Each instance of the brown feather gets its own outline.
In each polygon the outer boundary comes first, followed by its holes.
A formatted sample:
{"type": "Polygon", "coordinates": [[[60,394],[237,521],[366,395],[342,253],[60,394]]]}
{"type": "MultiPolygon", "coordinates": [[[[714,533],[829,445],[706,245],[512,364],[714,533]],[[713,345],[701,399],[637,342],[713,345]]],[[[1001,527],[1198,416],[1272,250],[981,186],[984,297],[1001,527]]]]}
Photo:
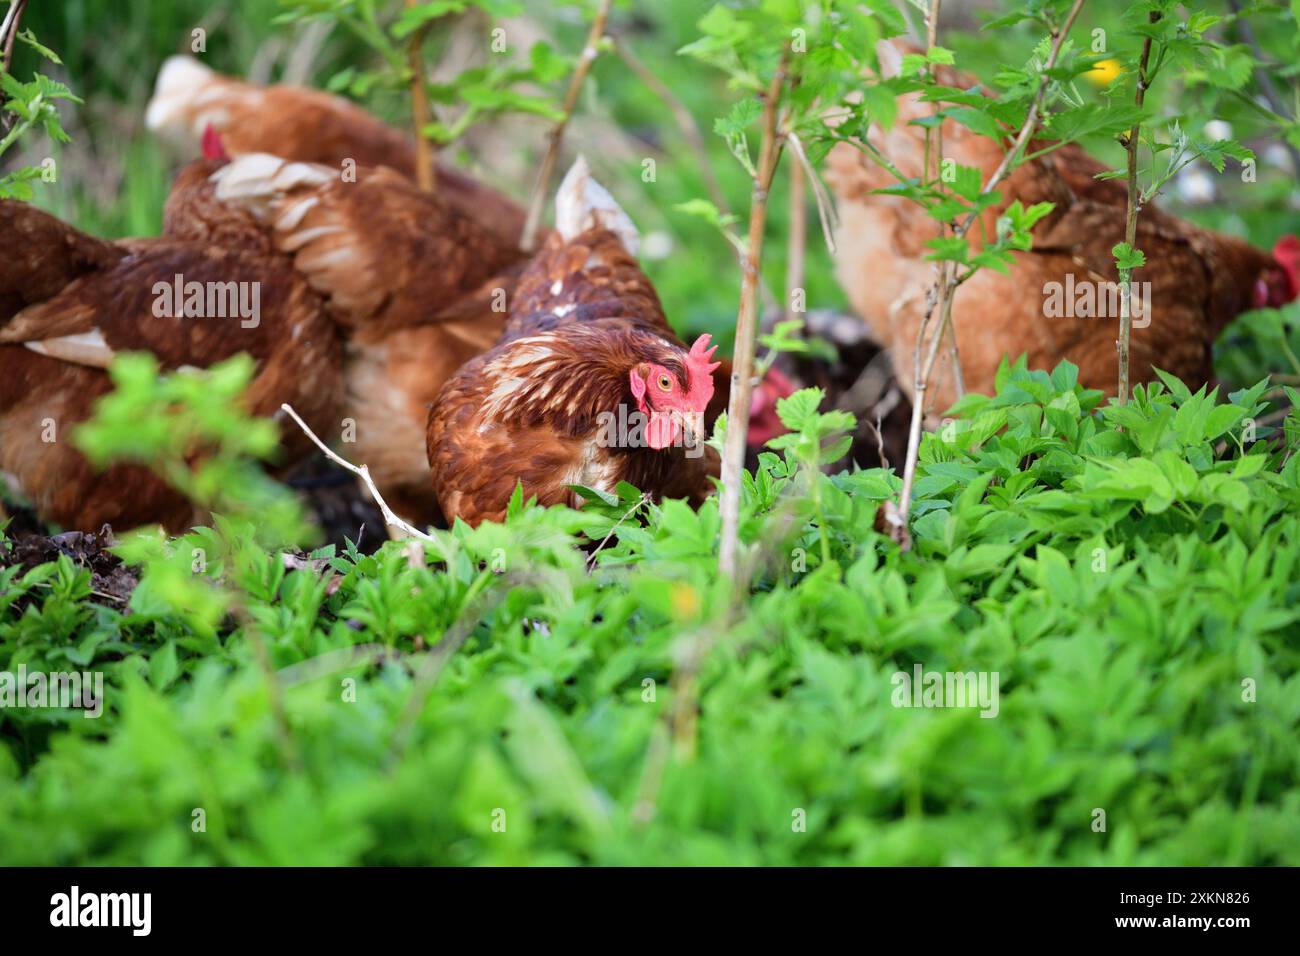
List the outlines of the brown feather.
{"type": "Polygon", "coordinates": [[[698,503],[710,492],[709,476],[717,474],[717,455],[704,446],[655,448],[602,440],[603,415],[623,412],[625,422],[636,409],[629,385],[629,371],[641,363],[654,362],[685,379],[686,348],[670,330],[652,286],[612,233],[594,229],[566,243],[554,236],[524,272],[506,331],[497,347],[466,364],[448,381],[428,415],[427,448],[433,486],[445,517],[475,525],[485,520],[501,520],[517,483],[543,505],[582,502],[570,484],[610,490],[626,480],[654,497],[681,496],[698,503]]]}
{"type": "MultiPolygon", "coordinates": [[[[183,530],[195,516],[192,506],[141,467],[119,467],[98,476],[69,439],[72,428],[91,414],[93,402],[111,388],[106,371],[43,356],[19,343],[71,334],[96,333],[111,351],[149,351],[164,368],[203,367],[247,351],[257,368],[246,397],[252,414],[272,416],[283,402],[291,402],[313,429],[324,430],[338,420],[342,347],[318,297],[281,257],[231,251],[206,244],[165,239],[130,242],[129,248],[109,251],[61,223],[64,248],[95,250],[97,268],[88,268],[85,256],[63,256],[65,285],[42,301],[25,307],[0,330],[0,395],[0,468],[14,477],[44,518],[68,528],[92,531],[109,522],[119,528],[157,522],[174,531],[183,530]],[[258,283],[260,312],[256,326],[238,316],[181,317],[159,313],[157,284],[173,285],[178,273],[186,283],[258,283]],[[45,440],[51,424],[57,440],[45,440]]],[[[0,211],[21,235],[32,236],[56,231],[47,214],[21,204],[4,204],[0,211]]],[[[282,430],[287,462],[309,450],[306,439],[296,429],[282,430]]],[[[31,298],[24,276],[17,274],[18,289],[0,285],[0,295],[31,298]]],[[[53,272],[33,277],[33,286],[53,287],[53,272]]]]}
{"type": "MultiPolygon", "coordinates": [[[[347,163],[365,167],[386,166],[413,181],[416,153],[411,137],[391,127],[344,98],[320,90],[286,85],[260,86],[210,72],[201,79],[197,78],[186,103],[177,102],[169,124],[184,136],[196,154],[204,131],[211,124],[229,155],[258,152],[273,154],[287,159],[327,165],[337,176],[347,163]]],[[[447,167],[437,169],[437,192],[450,207],[477,222],[502,245],[518,245],[526,214],[522,207],[503,194],[447,167]]]]}
{"type": "MultiPolygon", "coordinates": [[[[1002,201],[982,215],[984,231],[993,236],[998,217],[1011,202],[1054,202],[1056,209],[1035,227],[1033,251],[1016,253],[1009,276],[984,268],[955,292],[953,317],[967,389],[991,394],[999,361],[1026,352],[1030,366],[1051,369],[1064,358],[1078,365],[1082,384],[1115,393],[1118,317],[1046,317],[1047,288],[1073,274],[1075,283],[1119,281],[1110,249],[1123,239],[1126,195],[1123,183],[1093,178],[1105,168],[1076,145],[1068,145],[1020,167],[998,188],[1002,201]]],[[[1211,348],[1219,331],[1250,304],[1254,286],[1272,258],[1241,240],[1200,229],[1148,204],[1138,220],[1137,246],[1145,252],[1148,265],[1134,273],[1134,282],[1151,282],[1149,325],[1134,325],[1131,338],[1131,371],[1134,382],[1151,381],[1158,366],[1196,385],[1212,377],[1211,348]]],[[[837,271],[854,307],[891,354],[900,384],[911,396],[913,352],[934,270],[924,243],[938,235],[939,225],[908,199],[871,192],[893,183],[892,176],[849,144],[839,144],[827,158],[827,180],[839,196],[837,271]]],[[[933,107],[913,95],[901,98],[899,116],[890,131],[871,130],[872,141],[906,177],[921,175],[924,155],[923,135],[909,120],[929,115],[933,107]]],[[[943,128],[945,159],[977,168],[986,182],[1004,157],[1001,145],[948,119],[943,128]]],[[[938,412],[956,399],[952,378],[940,368],[931,389],[938,412]]],[[[937,79],[943,84],[971,89],[974,79],[943,66],[937,79]]],[[[977,224],[968,235],[973,250],[979,250],[983,233],[977,224]]]]}

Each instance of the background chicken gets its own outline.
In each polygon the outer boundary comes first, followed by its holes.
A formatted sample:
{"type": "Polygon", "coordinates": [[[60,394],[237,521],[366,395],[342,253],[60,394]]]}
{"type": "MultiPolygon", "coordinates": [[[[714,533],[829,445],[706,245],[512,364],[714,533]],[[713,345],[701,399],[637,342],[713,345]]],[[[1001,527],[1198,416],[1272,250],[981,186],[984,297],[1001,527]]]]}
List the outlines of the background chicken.
{"type": "MultiPolygon", "coordinates": [[[[952,314],[967,389],[991,394],[1000,359],[1026,353],[1030,367],[1052,368],[1063,358],[1077,364],[1083,385],[1116,393],[1118,317],[1046,317],[1044,308],[1052,283],[1114,283],[1119,281],[1111,250],[1123,238],[1126,191],[1123,181],[1094,179],[1107,168],[1071,144],[1019,167],[999,188],[1003,201],[983,215],[989,236],[995,234],[996,217],[1013,201],[1055,203],[1055,210],[1035,227],[1032,252],[1018,253],[1008,275],[984,268],[956,291],[952,314]]],[[[1239,239],[1202,229],[1149,205],[1140,212],[1136,246],[1145,252],[1147,265],[1134,273],[1134,282],[1150,282],[1150,325],[1131,330],[1131,375],[1134,382],[1150,381],[1157,366],[1196,386],[1212,377],[1212,346],[1220,331],[1238,314],[1253,307],[1280,305],[1296,297],[1300,273],[1300,243],[1287,236],[1270,255],[1239,239]]],[[[871,193],[895,182],[890,174],[850,144],[838,144],[828,156],[827,179],[839,197],[837,273],[855,308],[889,352],[909,398],[913,383],[913,348],[935,271],[924,243],[939,235],[939,226],[920,206],[904,198],[871,193]]],[[[900,98],[898,118],[888,133],[873,125],[870,138],[906,177],[923,175],[924,131],[909,121],[930,115],[934,107],[913,94],[900,98]]],[[[943,126],[944,157],[978,169],[986,182],[1003,157],[1003,146],[948,119],[943,126]]],[[[942,411],[957,398],[951,374],[941,367],[932,386],[933,410],[942,411]]],[[[977,83],[972,77],[941,67],[937,82],[967,90],[977,83]]],[[[973,251],[981,247],[980,228],[967,234],[973,251]]]]}
{"type": "Polygon", "coordinates": [[[668,326],[655,291],[634,260],[636,232],[629,220],[579,160],[567,175],[557,197],[557,232],[530,264],[522,278],[505,336],[492,350],[468,363],[447,384],[428,415],[428,454],[434,486],[446,518],[474,523],[502,519],[517,482],[543,505],[580,502],[570,484],[610,490],[623,480],[656,497],[685,497],[697,502],[707,495],[717,471],[717,453],[700,443],[704,414],[714,393],[712,352],[704,335],[688,350],[668,326]],[[620,420],[630,425],[609,440],[608,422],[620,420]]]}
{"type": "MultiPolygon", "coordinates": [[[[312,88],[281,85],[261,86],[218,74],[191,57],[169,57],[158,74],[154,94],[146,111],[147,127],[191,154],[197,153],[207,129],[216,130],[230,155],[258,152],[329,166],[337,174],[346,160],[361,166],[386,166],[414,180],[415,148],[410,136],[389,126],[346,99],[312,88]]],[[[501,244],[517,244],[525,221],[525,211],[509,197],[443,165],[437,169],[437,192],[449,207],[474,220],[501,244]]]]}
{"type": "Polygon", "coordinates": [[[256,220],[263,235],[250,241],[285,252],[325,298],[335,318],[349,329],[343,423],[327,431],[336,441],[342,432],[347,454],[368,464],[388,504],[416,524],[438,523],[440,516],[428,481],[424,439],[428,408],[448,377],[467,360],[491,347],[500,336],[524,256],[517,248],[526,212],[510,198],[446,167],[439,167],[435,199],[413,184],[415,152],[411,139],[343,98],[305,87],[256,85],[220,75],[187,56],[175,56],[163,64],[146,117],[148,127],[191,152],[201,146],[210,154],[215,136],[236,162],[212,181],[201,201],[167,204],[166,232],[236,245],[243,240],[240,213],[256,220]],[[355,163],[345,181],[342,163],[355,163]]]}
{"type": "MultiPolygon", "coordinates": [[[[291,402],[314,428],[338,420],[338,378],[342,361],[339,339],[317,295],[283,257],[172,238],[107,241],[95,239],[27,204],[0,200],[0,231],[6,236],[6,255],[0,258],[0,466],[33,501],[41,517],[70,529],[93,531],[108,523],[119,529],[158,522],[174,533],[186,529],[197,517],[191,504],[143,467],[119,466],[98,474],[69,439],[73,426],[89,417],[94,402],[112,388],[105,367],[119,351],[149,351],[163,368],[204,367],[245,351],[256,361],[256,373],[246,396],[252,413],[271,416],[283,402],[291,402]],[[179,275],[184,283],[225,290],[234,282],[256,291],[257,315],[186,314],[180,303],[160,304],[161,286],[173,288],[179,275]]],[[[308,448],[302,435],[282,429],[288,461],[308,448]]]]}
{"type": "Polygon", "coordinates": [[[524,257],[513,241],[505,242],[439,195],[425,194],[409,180],[386,167],[357,167],[355,181],[344,181],[335,168],[251,152],[215,169],[182,204],[168,204],[167,231],[198,238],[238,235],[247,219],[259,233],[255,239],[284,257],[322,298],[346,340],[346,355],[341,392],[342,416],[322,432],[349,456],[368,465],[388,504],[416,523],[437,523],[437,504],[429,485],[424,440],[428,409],[445,381],[466,361],[490,348],[501,334],[524,257]]]}

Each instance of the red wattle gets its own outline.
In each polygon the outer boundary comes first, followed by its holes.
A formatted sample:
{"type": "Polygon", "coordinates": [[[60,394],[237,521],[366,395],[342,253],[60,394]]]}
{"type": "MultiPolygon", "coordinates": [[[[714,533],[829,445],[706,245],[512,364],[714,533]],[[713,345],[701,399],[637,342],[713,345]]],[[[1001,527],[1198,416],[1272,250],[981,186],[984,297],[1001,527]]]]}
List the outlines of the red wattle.
{"type": "Polygon", "coordinates": [[[679,432],[679,426],[670,415],[656,411],[652,411],[645,431],[647,444],[653,449],[660,450],[673,444],[679,432]]]}

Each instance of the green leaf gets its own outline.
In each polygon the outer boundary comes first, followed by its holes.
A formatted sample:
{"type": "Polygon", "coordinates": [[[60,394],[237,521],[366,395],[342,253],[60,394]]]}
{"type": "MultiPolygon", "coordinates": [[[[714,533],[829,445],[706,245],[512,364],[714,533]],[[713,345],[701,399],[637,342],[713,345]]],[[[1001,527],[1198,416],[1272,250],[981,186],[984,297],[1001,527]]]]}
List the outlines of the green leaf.
{"type": "Polygon", "coordinates": [[[17,33],[17,38],[25,44],[32,48],[42,57],[58,65],[63,65],[63,62],[60,58],[54,51],[38,42],[31,28],[17,33]]]}
{"type": "Polygon", "coordinates": [[[154,687],[160,690],[164,689],[176,680],[180,671],[175,642],[169,641],[151,657],[149,670],[150,682],[154,687]]]}
{"type": "Polygon", "coordinates": [[[464,12],[467,6],[466,0],[429,0],[431,1],[405,7],[392,27],[391,34],[398,39],[405,39],[427,24],[450,14],[464,12]]]}
{"type": "Polygon", "coordinates": [[[1146,264],[1144,253],[1126,242],[1121,242],[1113,247],[1112,251],[1118,269],[1130,271],[1142,267],[1146,264]]]}

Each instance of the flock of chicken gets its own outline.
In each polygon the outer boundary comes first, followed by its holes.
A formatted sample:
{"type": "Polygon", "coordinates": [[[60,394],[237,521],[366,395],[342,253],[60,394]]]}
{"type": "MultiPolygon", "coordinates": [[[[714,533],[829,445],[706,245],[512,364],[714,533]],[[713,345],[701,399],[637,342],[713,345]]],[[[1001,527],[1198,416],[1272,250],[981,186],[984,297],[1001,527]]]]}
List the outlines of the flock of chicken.
{"type": "MultiPolygon", "coordinates": [[[[544,504],[580,502],[575,486],[612,490],[623,479],[654,496],[702,500],[714,488],[718,455],[701,438],[730,395],[730,365],[714,361],[705,335],[688,348],[669,327],[654,288],[636,263],[636,228],[579,159],[556,197],[556,228],[533,255],[519,249],[524,211],[505,195],[443,167],[433,194],[416,188],[412,142],[345,100],[311,89],[255,86],[218,75],[188,57],[165,63],[146,117],[149,128],[204,155],[179,171],[167,203],[160,238],[107,241],[89,236],[25,203],[0,201],[0,467],[49,522],[84,530],[158,523],[176,532],[201,519],[192,504],[142,467],[120,465],[98,474],[64,436],[111,387],[105,368],[119,351],[151,351],[164,368],[205,367],[243,351],[256,361],[248,399],[252,413],[270,417],[289,402],[315,432],[339,442],[344,455],[367,466],[392,509],[414,523],[500,520],[517,485],[544,504]]],[[[988,224],[1013,200],[1057,203],[1009,274],[984,271],[958,291],[953,318],[968,387],[987,391],[1000,358],[1025,352],[1037,367],[1070,357],[1085,384],[1114,392],[1114,322],[1091,318],[1044,318],[1042,289],[1068,275],[1114,282],[1110,248],[1123,232],[1123,186],[1091,178],[1102,168],[1078,148],[1066,147],[1023,165],[1006,183],[988,224]]],[[[1140,276],[1153,284],[1151,321],[1133,332],[1133,379],[1148,380],[1156,364],[1193,383],[1210,378],[1210,345],[1223,326],[1245,308],[1291,301],[1300,291],[1300,243],[1288,236],[1271,255],[1147,208],[1137,240],[1150,263],[1140,276]]],[[[876,193],[880,171],[845,145],[828,159],[828,177],[840,199],[838,271],[854,306],[892,356],[905,388],[925,291],[934,279],[925,244],[937,228],[904,200],[876,193]]],[[[877,143],[903,172],[920,173],[919,131],[905,119],[928,106],[912,100],[877,143]]],[[[944,129],[946,151],[987,176],[1002,157],[1000,145],[950,123],[944,129]]],[[[749,433],[756,445],[780,431],[773,404],[792,387],[779,374],[757,386],[749,433]]],[[[281,428],[287,464],[309,453],[309,442],[289,423],[281,428]]],[[[967,77],[940,78],[969,88],[967,77]]]]}
{"type": "MultiPolygon", "coordinates": [[[[579,160],[556,199],[558,228],[531,258],[518,247],[525,214],[512,200],[444,168],[432,195],[415,187],[413,146],[406,138],[344,100],[314,90],[254,86],[219,76],[189,58],[174,58],[164,66],[146,117],[149,127],[205,155],[180,170],[166,204],[161,238],[109,242],[93,238],[24,203],[0,202],[0,226],[8,240],[0,272],[0,467],[33,500],[41,517],[69,528],[128,527],[156,522],[175,532],[200,517],[185,499],[141,467],[119,466],[99,475],[64,436],[111,387],[105,369],[118,351],[152,351],[164,368],[205,367],[243,351],[257,363],[248,398],[252,413],[271,417],[288,402],[314,431],[340,442],[345,455],[366,464],[390,507],[413,523],[501,518],[517,481],[546,504],[577,501],[571,485],[611,488],[626,479],[654,494],[704,498],[717,471],[717,455],[697,439],[727,403],[730,367],[710,362],[704,341],[688,350],[670,329],[653,288],[636,263],[636,229],[579,160]],[[616,411],[626,397],[644,423],[622,435],[602,429],[601,410],[616,411]],[[234,314],[232,288],[256,287],[257,316],[234,314]]],[[[311,450],[290,422],[280,429],[289,462],[311,450]]],[[[773,402],[767,395],[759,414],[755,435],[772,434],[773,402]]]]}

